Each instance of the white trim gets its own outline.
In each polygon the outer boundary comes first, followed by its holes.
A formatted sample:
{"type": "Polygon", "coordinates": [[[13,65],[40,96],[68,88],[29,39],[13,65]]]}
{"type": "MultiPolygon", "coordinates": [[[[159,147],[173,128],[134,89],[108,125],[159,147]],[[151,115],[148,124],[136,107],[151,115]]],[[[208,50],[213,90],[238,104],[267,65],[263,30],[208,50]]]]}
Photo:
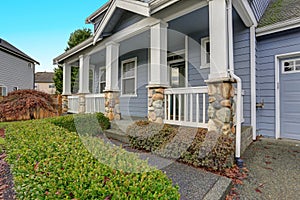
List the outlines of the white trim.
{"type": "Polygon", "coordinates": [[[189,38],[186,34],[185,39],[185,87],[188,87],[189,77],[189,38]]]}
{"type": "Polygon", "coordinates": [[[133,12],[143,16],[150,17],[150,11],[149,4],[147,3],[142,2],[138,1],[126,0],[120,0],[116,2],[116,6],[119,8],[133,12]]]}
{"type": "MultiPolygon", "coordinates": [[[[208,6],[208,2],[206,1],[201,1],[189,7],[184,9],[179,12],[177,12],[168,16],[162,19],[165,21],[168,22],[175,19],[190,13],[194,11],[202,8],[206,6],[208,6]]],[[[161,9],[160,7],[156,9],[151,12],[151,14],[152,14],[162,9],[162,7],[161,9]]],[[[175,2],[170,1],[169,4],[173,4],[175,2]]],[[[174,1],[176,2],[179,0],[174,1]]]]}
{"type": "Polygon", "coordinates": [[[207,52],[206,45],[208,43],[210,43],[210,38],[208,37],[204,37],[202,38],[201,39],[201,64],[200,69],[202,69],[209,68],[210,66],[210,62],[207,62],[207,54],[206,56],[207,52]]]}
{"type": "Polygon", "coordinates": [[[300,17],[297,18],[280,22],[274,24],[259,28],[257,28],[256,33],[257,37],[266,35],[274,33],[291,29],[300,27],[300,17]]]}
{"type": "Polygon", "coordinates": [[[121,97],[137,97],[137,77],[138,79],[137,74],[137,57],[132,58],[128,59],[122,61],[121,64],[121,97]],[[133,94],[123,94],[123,80],[133,79],[134,77],[135,81],[135,84],[134,89],[135,93],[133,94]],[[129,62],[134,62],[135,66],[134,64],[134,76],[130,77],[128,77],[124,78],[123,75],[123,65],[127,63],[131,63],[129,62]]]}
{"type": "Polygon", "coordinates": [[[256,41],[255,30],[255,26],[251,26],[253,27],[250,27],[250,66],[251,88],[251,122],[252,130],[253,140],[256,140],[256,41]]]}
{"type": "Polygon", "coordinates": [[[254,14],[247,0],[233,0],[232,3],[234,7],[244,23],[247,27],[251,27],[252,25],[257,26],[257,22],[254,14]]]}
{"type": "Polygon", "coordinates": [[[300,73],[300,70],[295,70],[296,65],[295,64],[296,61],[300,61],[300,58],[297,59],[295,58],[291,59],[281,59],[280,67],[282,75],[283,74],[287,74],[296,73],[300,73]],[[284,71],[284,67],[282,63],[285,62],[291,62],[291,60],[294,64],[294,70],[292,71],[284,71]]]}

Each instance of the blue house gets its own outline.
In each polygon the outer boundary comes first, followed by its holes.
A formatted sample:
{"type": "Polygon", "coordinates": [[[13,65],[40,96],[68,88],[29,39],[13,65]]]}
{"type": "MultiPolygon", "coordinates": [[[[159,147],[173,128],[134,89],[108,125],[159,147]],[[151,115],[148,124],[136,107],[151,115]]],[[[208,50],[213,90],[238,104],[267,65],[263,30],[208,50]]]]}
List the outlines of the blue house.
{"type": "Polygon", "coordinates": [[[300,89],[296,86],[300,79],[297,71],[300,65],[300,48],[298,38],[299,33],[297,16],[300,12],[292,12],[283,17],[282,12],[296,1],[244,0],[187,0],[110,0],[87,18],[86,23],[94,24],[94,36],[55,58],[54,63],[64,67],[63,89],[64,100],[69,112],[80,113],[104,112],[112,120],[119,120],[126,116],[145,117],[154,122],[207,128],[209,132],[223,134],[236,133],[236,157],[240,157],[241,126],[251,126],[254,140],[258,134],[279,138],[300,139],[300,134],[295,131],[300,128],[296,120],[300,118],[300,104],[296,101],[300,95],[300,89]],[[71,86],[71,67],[79,67],[79,92],[72,95],[71,86]]]}

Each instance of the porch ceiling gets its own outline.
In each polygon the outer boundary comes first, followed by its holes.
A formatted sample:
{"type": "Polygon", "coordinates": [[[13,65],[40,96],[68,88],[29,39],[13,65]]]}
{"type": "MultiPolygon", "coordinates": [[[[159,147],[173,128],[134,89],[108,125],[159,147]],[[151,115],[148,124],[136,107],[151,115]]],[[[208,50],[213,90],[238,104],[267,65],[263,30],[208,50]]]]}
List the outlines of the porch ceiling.
{"type": "Polygon", "coordinates": [[[182,33],[188,35],[199,32],[206,31],[209,29],[209,13],[208,6],[207,6],[185,15],[181,17],[175,19],[169,22],[169,29],[172,29],[182,33]]]}

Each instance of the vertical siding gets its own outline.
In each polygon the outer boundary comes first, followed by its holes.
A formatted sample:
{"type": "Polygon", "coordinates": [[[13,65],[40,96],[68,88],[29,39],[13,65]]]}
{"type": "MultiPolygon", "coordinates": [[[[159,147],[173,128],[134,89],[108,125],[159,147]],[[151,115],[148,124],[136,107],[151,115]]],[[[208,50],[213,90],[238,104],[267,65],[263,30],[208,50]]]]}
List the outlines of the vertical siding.
{"type": "Polygon", "coordinates": [[[250,125],[251,123],[251,87],[250,64],[250,29],[246,27],[245,26],[239,16],[238,16],[235,11],[233,16],[234,24],[234,56],[235,74],[241,78],[242,82],[242,88],[244,91],[244,102],[243,106],[244,110],[243,116],[244,114],[244,121],[243,125],[250,125]]]}
{"type": "MultiPolygon", "coordinates": [[[[119,60],[120,65],[119,68],[119,79],[121,82],[121,62],[128,59],[132,58],[137,57],[137,97],[122,97],[121,95],[120,102],[120,106],[121,112],[123,116],[128,116],[145,117],[147,116],[148,108],[148,92],[146,87],[148,84],[148,50],[146,49],[141,49],[143,50],[139,50],[131,52],[121,56],[119,60]]],[[[121,84],[119,81],[119,87],[121,90],[121,84]]]]}
{"type": "Polygon", "coordinates": [[[265,105],[264,108],[257,110],[257,123],[258,133],[264,135],[274,137],[275,135],[275,70],[275,55],[296,52],[300,52],[300,29],[295,29],[293,30],[257,38],[257,100],[260,101],[264,100],[265,105]]]}
{"type": "Polygon", "coordinates": [[[2,51],[0,51],[0,85],[5,85],[9,93],[13,90],[13,87],[18,87],[18,89],[33,89],[33,84],[34,86],[33,79],[33,69],[29,67],[28,66],[28,61],[26,61],[12,55],[2,51]]]}
{"type": "Polygon", "coordinates": [[[262,16],[264,12],[268,6],[271,0],[248,0],[249,4],[252,9],[257,20],[259,21],[262,16]]]}

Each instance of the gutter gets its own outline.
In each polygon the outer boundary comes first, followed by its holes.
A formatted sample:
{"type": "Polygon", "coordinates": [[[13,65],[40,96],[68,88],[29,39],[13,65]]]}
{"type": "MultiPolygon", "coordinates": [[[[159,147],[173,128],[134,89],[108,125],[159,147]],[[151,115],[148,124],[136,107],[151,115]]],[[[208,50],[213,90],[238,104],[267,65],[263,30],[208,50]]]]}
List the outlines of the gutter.
{"type": "Polygon", "coordinates": [[[15,56],[31,63],[35,64],[40,65],[40,63],[36,61],[29,57],[24,56],[16,52],[1,46],[0,45],[0,49],[1,49],[6,52],[15,56]]]}
{"type": "Polygon", "coordinates": [[[232,11],[232,0],[228,0],[227,3],[228,3],[227,12],[227,16],[228,36],[228,48],[229,72],[230,76],[236,80],[237,84],[237,88],[236,113],[236,149],[235,156],[237,160],[238,166],[241,161],[240,162],[241,142],[241,120],[242,122],[241,115],[241,106],[242,86],[242,82],[240,78],[235,74],[234,73],[234,67],[233,46],[233,32],[232,11]]]}
{"type": "Polygon", "coordinates": [[[300,27],[300,17],[298,17],[296,18],[284,21],[279,22],[271,25],[263,26],[265,27],[260,27],[256,29],[256,35],[257,37],[266,35],[282,31],[289,30],[291,29],[300,27]]]}

